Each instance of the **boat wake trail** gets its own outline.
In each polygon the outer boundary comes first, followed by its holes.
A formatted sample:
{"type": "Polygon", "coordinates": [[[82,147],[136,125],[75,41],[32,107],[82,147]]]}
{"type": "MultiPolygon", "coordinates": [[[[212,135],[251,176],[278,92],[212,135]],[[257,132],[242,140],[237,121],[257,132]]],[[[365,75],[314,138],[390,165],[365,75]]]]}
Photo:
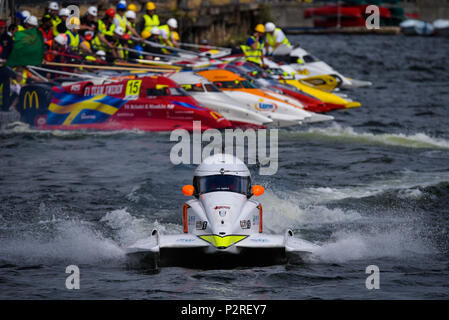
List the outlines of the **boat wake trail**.
{"type": "Polygon", "coordinates": [[[51,224],[47,223],[43,226],[24,232],[18,230],[7,238],[2,240],[2,245],[0,249],[0,254],[1,260],[5,263],[11,263],[17,265],[37,264],[50,265],[57,263],[76,264],[95,264],[100,262],[115,261],[120,260],[124,257],[124,253],[120,247],[113,241],[94,228],[92,224],[86,222],[74,220],[68,220],[64,221],[57,221],[51,224]]]}
{"type": "Polygon", "coordinates": [[[310,262],[323,263],[342,263],[355,260],[360,260],[384,258],[405,259],[419,255],[433,254],[437,252],[431,243],[427,243],[426,241],[415,234],[413,228],[405,226],[398,229],[390,230],[375,229],[363,232],[357,231],[339,231],[332,235],[331,239],[321,245],[321,248],[310,257],[310,262]]]}
{"type": "Polygon", "coordinates": [[[423,133],[417,133],[409,135],[400,133],[375,134],[366,132],[357,132],[351,127],[344,127],[334,122],[330,127],[324,128],[311,128],[306,131],[286,131],[280,134],[280,136],[284,135],[289,136],[291,135],[296,137],[316,139],[329,138],[333,140],[337,140],[340,143],[350,143],[373,144],[395,146],[401,147],[423,149],[427,148],[442,149],[449,149],[449,141],[441,138],[431,137],[423,133]]]}

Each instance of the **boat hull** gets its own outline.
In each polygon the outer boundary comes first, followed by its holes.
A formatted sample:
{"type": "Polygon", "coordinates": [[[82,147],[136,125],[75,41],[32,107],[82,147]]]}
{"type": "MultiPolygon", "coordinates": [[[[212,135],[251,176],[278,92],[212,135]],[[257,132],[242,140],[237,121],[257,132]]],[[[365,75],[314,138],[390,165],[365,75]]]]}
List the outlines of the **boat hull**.
{"type": "Polygon", "coordinates": [[[98,130],[102,131],[119,130],[170,131],[177,129],[194,130],[194,121],[201,121],[201,130],[206,130],[212,128],[221,129],[233,127],[231,123],[219,113],[201,105],[195,99],[188,95],[183,95],[181,91],[178,95],[160,94],[163,90],[178,89],[172,80],[162,77],[145,77],[140,80],[127,80],[100,85],[96,85],[87,82],[75,83],[65,86],[50,86],[42,84],[34,84],[23,87],[20,94],[18,109],[21,114],[21,120],[39,129],[48,130],[98,130]],[[139,81],[141,88],[136,95],[130,95],[130,85],[134,85],[139,81]]]}

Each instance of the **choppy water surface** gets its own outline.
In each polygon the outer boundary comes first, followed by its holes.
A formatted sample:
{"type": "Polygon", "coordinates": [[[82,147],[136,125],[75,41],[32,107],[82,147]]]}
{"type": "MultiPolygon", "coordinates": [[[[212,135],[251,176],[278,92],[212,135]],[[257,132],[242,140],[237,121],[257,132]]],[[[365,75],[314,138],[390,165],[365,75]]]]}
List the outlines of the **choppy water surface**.
{"type": "Polygon", "coordinates": [[[19,128],[3,131],[0,135],[0,298],[151,299],[301,299],[305,298],[386,299],[449,298],[449,258],[448,234],[449,208],[449,67],[445,61],[449,46],[447,39],[391,36],[301,36],[292,39],[346,75],[373,82],[374,86],[347,92],[355,99],[362,102],[363,108],[332,113],[336,122],[283,130],[279,134],[279,172],[273,176],[258,176],[254,169],[254,180],[267,188],[260,200],[264,206],[265,231],[278,233],[290,227],[301,237],[322,245],[322,249],[303,264],[229,270],[197,270],[171,267],[152,274],[126,268],[122,246],[148,235],[155,226],[169,233],[180,232],[182,197],[180,187],[191,182],[194,166],[174,166],[169,162],[170,135],[138,132],[94,133],[39,132],[19,128]],[[72,263],[81,268],[81,289],[76,291],[65,290],[65,267],[72,263]],[[376,264],[381,270],[380,290],[369,291],[365,287],[365,267],[376,264]]]}

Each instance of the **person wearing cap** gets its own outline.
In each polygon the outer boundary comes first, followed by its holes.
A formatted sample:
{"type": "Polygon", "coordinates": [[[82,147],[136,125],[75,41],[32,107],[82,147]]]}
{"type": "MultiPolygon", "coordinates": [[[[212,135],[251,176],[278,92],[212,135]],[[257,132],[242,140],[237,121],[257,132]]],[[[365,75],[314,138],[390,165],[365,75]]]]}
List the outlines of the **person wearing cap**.
{"type": "Polygon", "coordinates": [[[282,30],[281,29],[276,27],[274,23],[268,21],[265,25],[265,35],[266,39],[265,44],[265,49],[267,53],[271,53],[275,51],[278,47],[282,45],[291,48],[291,45],[289,41],[282,30]]]}
{"type": "Polygon", "coordinates": [[[59,8],[60,10],[58,3],[56,2],[50,2],[46,13],[47,13],[51,16],[51,20],[53,28],[53,33],[56,28],[56,26],[60,24],[62,20],[60,16],[58,14],[59,8]]]}
{"type": "Polygon", "coordinates": [[[146,12],[143,16],[141,24],[141,30],[147,30],[149,33],[153,27],[159,27],[160,23],[159,17],[158,16],[155,12],[156,7],[153,2],[147,2],[145,8],[146,8],[146,12]]]}
{"type": "Polygon", "coordinates": [[[66,33],[67,29],[66,25],[66,21],[70,14],[69,10],[66,8],[61,8],[59,11],[58,16],[60,20],[60,22],[55,25],[53,22],[53,35],[55,36],[66,33]]]}
{"type": "MultiPolygon", "coordinates": [[[[45,60],[50,62],[65,63],[71,62],[68,57],[67,52],[67,46],[68,36],[64,33],[57,36],[52,40],[45,44],[48,45],[48,49],[44,57],[45,60]]],[[[55,70],[64,71],[70,71],[70,69],[57,66],[48,66],[47,68],[55,70]]],[[[53,73],[49,73],[45,76],[49,79],[58,77],[58,75],[53,73]]]]}
{"type": "Polygon", "coordinates": [[[36,16],[29,16],[25,21],[25,29],[30,29],[39,27],[38,26],[38,20],[36,16]]]}
{"type": "Polygon", "coordinates": [[[95,31],[97,27],[97,23],[96,19],[98,14],[98,8],[94,6],[90,6],[87,10],[86,14],[80,19],[81,24],[80,29],[80,33],[83,37],[85,36],[87,32],[95,32],[95,31]]]}
{"type": "Polygon", "coordinates": [[[125,16],[126,10],[126,4],[119,2],[116,7],[117,11],[115,16],[113,20],[113,22],[116,26],[120,26],[126,32],[130,31],[132,35],[133,35],[137,38],[141,39],[139,34],[136,32],[135,28],[133,28],[127,19],[126,14],[125,16]]]}
{"type": "Polygon", "coordinates": [[[22,31],[26,29],[25,26],[25,20],[29,18],[31,15],[29,11],[27,10],[23,10],[25,11],[19,12],[18,11],[16,15],[19,21],[18,26],[18,31],[22,31]]]}
{"type": "Polygon", "coordinates": [[[86,31],[84,34],[84,35],[80,44],[80,48],[82,52],[84,52],[93,53],[92,49],[92,45],[91,43],[94,37],[94,32],[92,31],[86,31]]]}
{"type": "MultiPolygon", "coordinates": [[[[160,39],[161,31],[158,27],[153,27],[149,33],[147,30],[142,31],[142,36],[149,41],[157,43],[160,43],[160,39]],[[146,36],[148,33],[148,37],[144,37],[144,32],[146,36]]],[[[164,53],[160,47],[156,47],[146,43],[142,45],[143,49],[144,52],[153,53],[159,55],[164,54],[164,53]]],[[[154,59],[153,56],[149,55],[144,58],[148,59],[154,59]]]]}
{"type": "Polygon", "coordinates": [[[44,43],[48,41],[53,39],[53,31],[52,26],[51,17],[49,14],[45,14],[42,18],[41,20],[41,24],[39,28],[43,36],[44,43]]]}
{"type": "Polygon", "coordinates": [[[103,18],[98,20],[97,27],[98,31],[91,43],[93,47],[93,50],[97,51],[101,51],[110,52],[113,48],[112,42],[114,34],[114,30],[116,26],[113,22],[115,15],[115,10],[110,8],[111,9],[107,9],[103,18]]]}
{"type": "Polygon", "coordinates": [[[114,41],[115,39],[113,54],[114,58],[121,60],[127,60],[129,56],[129,52],[123,48],[128,48],[128,41],[130,37],[121,26],[117,26],[114,30],[114,41]]]}
{"type": "Polygon", "coordinates": [[[173,47],[177,47],[179,48],[180,46],[177,40],[175,40],[174,33],[178,27],[178,23],[176,19],[172,18],[168,19],[167,24],[159,27],[161,31],[161,43],[167,46],[173,47]]]}
{"type": "MultiPolygon", "coordinates": [[[[136,29],[136,13],[132,10],[128,10],[125,14],[125,16],[128,21],[128,22],[135,31],[136,29]]],[[[131,39],[132,34],[131,30],[127,29],[127,35],[128,33],[131,39]]],[[[132,45],[133,43],[134,42],[130,39],[128,42],[129,45],[132,45]]]]}
{"type": "Polygon", "coordinates": [[[241,45],[241,48],[245,56],[245,60],[256,64],[260,66],[264,66],[263,59],[263,53],[264,43],[263,36],[264,38],[265,29],[264,25],[258,24],[255,28],[253,34],[246,41],[245,45],[241,45]]]}
{"type": "Polygon", "coordinates": [[[65,56],[68,36],[65,34],[59,34],[59,35],[55,37],[51,40],[46,42],[47,50],[46,54],[44,55],[44,59],[47,61],[51,62],[52,61],[57,62],[54,60],[58,59],[61,63],[61,59],[65,56]]]}
{"type": "MultiPolygon", "coordinates": [[[[65,33],[67,36],[67,44],[69,51],[76,53],[79,52],[80,46],[80,37],[79,33],[80,27],[80,22],[79,18],[75,17],[71,17],[69,23],[69,28],[65,33]]],[[[89,48],[88,50],[90,52],[91,52],[89,48]]]]}

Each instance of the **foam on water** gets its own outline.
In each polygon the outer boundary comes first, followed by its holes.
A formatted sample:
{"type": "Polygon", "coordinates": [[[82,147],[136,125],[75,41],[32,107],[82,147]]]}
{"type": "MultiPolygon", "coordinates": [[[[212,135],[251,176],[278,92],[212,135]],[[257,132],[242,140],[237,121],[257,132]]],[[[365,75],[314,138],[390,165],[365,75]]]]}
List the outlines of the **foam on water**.
{"type": "Polygon", "coordinates": [[[265,229],[268,231],[277,233],[285,231],[288,228],[296,228],[305,224],[321,224],[332,223],[349,222],[354,221],[362,217],[359,213],[353,210],[345,210],[338,208],[332,209],[328,208],[324,205],[303,203],[300,197],[292,193],[280,192],[275,193],[270,190],[266,190],[263,196],[258,199],[262,204],[264,216],[263,220],[265,229]]]}
{"type": "Polygon", "coordinates": [[[426,187],[449,181],[449,172],[416,172],[408,170],[403,170],[397,177],[381,178],[375,180],[369,183],[348,187],[326,187],[306,188],[298,191],[298,198],[303,199],[304,203],[308,203],[312,204],[319,203],[324,203],[350,198],[362,198],[380,194],[390,190],[398,190],[400,197],[404,199],[408,198],[413,199],[419,199],[423,194],[417,187],[426,187]]]}
{"type": "Polygon", "coordinates": [[[434,254],[436,250],[431,244],[427,243],[413,232],[412,228],[404,226],[393,230],[379,230],[374,228],[368,232],[352,231],[339,231],[332,235],[331,240],[323,244],[310,258],[312,262],[337,263],[342,263],[354,260],[361,260],[383,258],[392,258],[401,259],[418,255],[434,254]]]}
{"type": "MultiPolygon", "coordinates": [[[[23,134],[33,134],[39,136],[51,136],[65,138],[72,138],[86,136],[105,136],[128,135],[143,135],[148,133],[142,130],[136,129],[112,130],[105,131],[91,130],[40,130],[30,127],[30,125],[22,122],[15,122],[10,124],[1,130],[0,129],[0,134],[8,135],[23,134]]],[[[168,135],[168,133],[162,132],[153,132],[150,134],[163,135],[168,135]]]]}
{"type": "Polygon", "coordinates": [[[321,137],[334,138],[341,142],[352,142],[368,144],[379,144],[412,148],[428,148],[449,149],[449,141],[441,138],[431,137],[423,133],[417,133],[410,135],[400,133],[396,134],[391,133],[383,134],[376,134],[365,132],[357,132],[351,127],[344,127],[334,122],[332,125],[326,128],[311,128],[306,131],[299,131],[281,132],[281,135],[291,136],[301,136],[305,138],[321,137]]]}
{"type": "Polygon", "coordinates": [[[127,245],[139,240],[150,236],[152,231],[156,229],[162,234],[182,233],[182,226],[169,223],[160,224],[157,220],[151,220],[144,218],[137,218],[132,215],[124,208],[108,212],[100,221],[104,223],[114,230],[114,237],[121,245],[127,245]]]}
{"type": "Polygon", "coordinates": [[[51,236],[47,237],[41,232],[34,232],[30,231],[16,236],[15,238],[2,239],[2,245],[0,248],[0,255],[2,259],[15,264],[33,263],[34,264],[51,264],[57,262],[72,262],[76,264],[81,264],[85,263],[92,264],[100,262],[121,259],[124,257],[124,251],[113,241],[105,237],[93,228],[91,224],[82,221],[74,220],[56,221],[55,231],[51,236]]]}

